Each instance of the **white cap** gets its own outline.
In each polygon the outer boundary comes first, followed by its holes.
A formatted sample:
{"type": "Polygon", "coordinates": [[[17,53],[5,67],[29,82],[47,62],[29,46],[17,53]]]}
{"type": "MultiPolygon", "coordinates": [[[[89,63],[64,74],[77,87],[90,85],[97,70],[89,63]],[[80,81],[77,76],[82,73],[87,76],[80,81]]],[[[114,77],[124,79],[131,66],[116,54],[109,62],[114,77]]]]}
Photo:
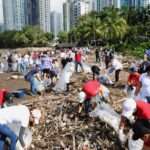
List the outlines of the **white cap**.
{"type": "Polygon", "coordinates": [[[125,100],[123,104],[123,109],[122,116],[123,116],[129,119],[133,114],[135,112],[136,108],[136,103],[132,98],[129,98],[125,99],[125,100]]]}
{"type": "Polygon", "coordinates": [[[41,116],[41,111],[39,109],[35,109],[31,111],[32,115],[34,119],[35,124],[39,124],[39,121],[42,115],[41,116]]]}
{"type": "Polygon", "coordinates": [[[81,103],[83,103],[86,97],[86,94],[84,92],[80,92],[78,95],[79,101],[81,103]]]}

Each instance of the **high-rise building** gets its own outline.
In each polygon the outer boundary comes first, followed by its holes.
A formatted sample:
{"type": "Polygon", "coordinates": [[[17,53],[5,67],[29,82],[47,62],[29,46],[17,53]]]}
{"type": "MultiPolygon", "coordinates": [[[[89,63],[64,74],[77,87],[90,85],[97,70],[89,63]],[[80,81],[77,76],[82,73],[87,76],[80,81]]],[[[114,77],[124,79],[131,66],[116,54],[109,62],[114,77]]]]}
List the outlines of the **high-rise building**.
{"type": "Polygon", "coordinates": [[[25,15],[26,19],[26,24],[29,25],[39,25],[39,0],[25,0],[25,11],[26,17],[25,15]]]}
{"type": "Polygon", "coordinates": [[[4,24],[2,23],[0,23],[0,32],[3,32],[4,30],[4,24]]]}
{"type": "Polygon", "coordinates": [[[121,0],[114,0],[113,3],[113,4],[115,7],[116,8],[121,8],[121,0]]]}
{"type": "Polygon", "coordinates": [[[142,7],[148,7],[146,6],[150,5],[150,0],[121,0],[121,5],[123,6],[127,5],[129,7],[133,7],[137,8],[142,7]]]}
{"type": "Polygon", "coordinates": [[[146,6],[150,5],[150,0],[141,0],[140,2],[140,6],[143,7],[148,7],[146,6]]]}
{"type": "Polygon", "coordinates": [[[90,0],[90,10],[93,11],[97,11],[97,1],[95,0],[90,0]]]}
{"type": "Polygon", "coordinates": [[[17,29],[21,30],[25,25],[25,0],[15,0],[15,4],[13,0],[15,10],[14,8],[14,10],[15,14],[14,12],[15,24],[15,29],[19,30],[17,29]]]}
{"type": "Polygon", "coordinates": [[[5,30],[13,30],[13,29],[17,30],[21,30],[25,25],[25,0],[3,0],[3,8],[4,20],[5,30]]]}
{"type": "Polygon", "coordinates": [[[78,20],[80,16],[87,14],[90,12],[90,0],[74,0],[71,4],[71,26],[72,26],[76,25],[78,20]]]}
{"type": "Polygon", "coordinates": [[[3,10],[4,22],[5,30],[11,30],[15,29],[15,23],[14,14],[14,10],[13,1],[11,0],[3,0],[3,10]]]}
{"type": "Polygon", "coordinates": [[[98,12],[102,10],[104,9],[102,8],[114,6],[116,8],[121,8],[121,0],[96,0],[97,10],[98,12]]]}
{"type": "Polygon", "coordinates": [[[3,6],[2,2],[3,4],[2,0],[0,0],[0,24],[3,24],[4,20],[3,22],[3,6]]]}
{"type": "Polygon", "coordinates": [[[129,4],[129,0],[121,0],[121,6],[127,6],[128,8],[129,4]]]}
{"type": "Polygon", "coordinates": [[[50,28],[50,0],[39,0],[39,16],[40,28],[45,32],[50,32],[51,31],[50,28]]]}
{"type": "Polygon", "coordinates": [[[64,3],[63,4],[63,30],[67,32],[70,30],[70,18],[71,14],[70,16],[71,12],[71,5],[70,0],[69,0],[64,3]]]}
{"type": "Polygon", "coordinates": [[[56,38],[59,32],[62,31],[62,24],[61,26],[62,22],[62,19],[60,18],[62,18],[60,13],[54,11],[52,12],[51,13],[51,31],[53,34],[55,38],[56,38]]]}
{"type": "Polygon", "coordinates": [[[96,11],[99,12],[101,11],[101,0],[96,0],[96,11]]]}

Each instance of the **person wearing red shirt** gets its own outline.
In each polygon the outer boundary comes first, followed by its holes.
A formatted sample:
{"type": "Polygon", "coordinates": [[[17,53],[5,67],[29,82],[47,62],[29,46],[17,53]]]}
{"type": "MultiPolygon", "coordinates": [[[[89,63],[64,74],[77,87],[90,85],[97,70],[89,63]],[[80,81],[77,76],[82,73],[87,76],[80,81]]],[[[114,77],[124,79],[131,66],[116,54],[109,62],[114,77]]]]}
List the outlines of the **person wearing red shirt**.
{"type": "Polygon", "coordinates": [[[80,108],[78,109],[82,110],[83,106],[85,109],[85,113],[88,114],[91,110],[92,106],[91,108],[91,102],[92,98],[96,96],[98,93],[99,95],[100,89],[100,83],[96,80],[88,80],[83,84],[82,91],[81,91],[78,96],[79,98],[80,106],[79,106],[80,108]]]}
{"type": "Polygon", "coordinates": [[[121,119],[119,130],[119,136],[122,141],[121,136],[124,132],[124,128],[128,125],[130,124],[130,128],[131,127],[133,131],[133,135],[132,137],[133,141],[135,141],[139,139],[142,139],[144,142],[144,146],[149,146],[150,149],[150,104],[141,100],[136,101],[130,98],[129,98],[125,100],[123,104],[123,109],[121,119]]]}
{"type": "Polygon", "coordinates": [[[75,52],[75,69],[77,73],[78,71],[78,67],[79,65],[84,73],[84,70],[82,64],[82,56],[81,52],[77,51],[79,52],[75,52]]]}
{"type": "Polygon", "coordinates": [[[139,87],[140,83],[139,78],[140,80],[140,74],[139,74],[137,69],[135,68],[130,68],[130,73],[128,77],[128,83],[129,87],[131,85],[135,87],[136,87],[136,89],[139,87]]]}

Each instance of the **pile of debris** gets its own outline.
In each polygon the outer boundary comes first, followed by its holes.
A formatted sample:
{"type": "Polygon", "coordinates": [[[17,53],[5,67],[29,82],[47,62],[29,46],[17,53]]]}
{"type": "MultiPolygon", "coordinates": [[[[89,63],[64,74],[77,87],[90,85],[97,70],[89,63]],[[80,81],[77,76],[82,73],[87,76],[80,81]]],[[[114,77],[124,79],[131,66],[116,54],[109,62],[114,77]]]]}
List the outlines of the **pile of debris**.
{"type": "MultiPolygon", "coordinates": [[[[99,119],[91,118],[83,113],[79,114],[77,109],[78,103],[76,99],[78,91],[82,84],[82,80],[85,79],[85,76],[80,74],[75,76],[72,81],[72,84],[70,93],[66,95],[62,93],[62,94],[51,92],[49,96],[48,95],[44,97],[40,97],[35,100],[30,102],[28,100],[27,102],[30,107],[34,107],[42,108],[45,113],[45,120],[43,124],[36,127],[32,129],[33,131],[33,141],[30,150],[79,150],[82,145],[85,141],[89,141],[90,150],[125,150],[126,148],[121,146],[119,141],[118,136],[115,131],[104,122],[99,119]]],[[[118,88],[109,88],[113,92],[112,97],[112,105],[116,111],[120,111],[120,104],[115,102],[119,99],[122,98],[122,94],[118,88]]]]}
{"type": "MultiPolygon", "coordinates": [[[[78,104],[73,101],[71,101],[67,96],[66,98],[62,95],[61,94],[61,99],[59,98],[54,98],[49,99],[50,97],[44,100],[40,101],[39,101],[35,104],[37,105],[43,109],[45,113],[45,120],[44,124],[33,129],[33,143],[31,146],[31,150],[37,149],[38,150],[72,150],[78,150],[81,145],[86,141],[89,141],[90,145],[90,150],[119,150],[124,149],[126,148],[122,148],[117,137],[116,133],[107,124],[103,122],[98,119],[94,119],[90,118],[83,113],[82,114],[78,114],[77,105],[78,104]]],[[[30,106],[34,108],[34,104],[30,106]]]]}

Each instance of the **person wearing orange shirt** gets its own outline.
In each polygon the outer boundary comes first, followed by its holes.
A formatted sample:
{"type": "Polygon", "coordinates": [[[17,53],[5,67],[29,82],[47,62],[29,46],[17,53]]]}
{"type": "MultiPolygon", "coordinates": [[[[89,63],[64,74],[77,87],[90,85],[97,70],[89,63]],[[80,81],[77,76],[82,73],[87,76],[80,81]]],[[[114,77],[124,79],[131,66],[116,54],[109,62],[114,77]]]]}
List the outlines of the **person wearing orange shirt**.
{"type": "Polygon", "coordinates": [[[138,71],[136,67],[131,68],[129,69],[130,73],[128,77],[128,85],[131,85],[137,88],[138,87],[140,83],[139,78],[140,80],[140,73],[139,75],[138,71]]]}

